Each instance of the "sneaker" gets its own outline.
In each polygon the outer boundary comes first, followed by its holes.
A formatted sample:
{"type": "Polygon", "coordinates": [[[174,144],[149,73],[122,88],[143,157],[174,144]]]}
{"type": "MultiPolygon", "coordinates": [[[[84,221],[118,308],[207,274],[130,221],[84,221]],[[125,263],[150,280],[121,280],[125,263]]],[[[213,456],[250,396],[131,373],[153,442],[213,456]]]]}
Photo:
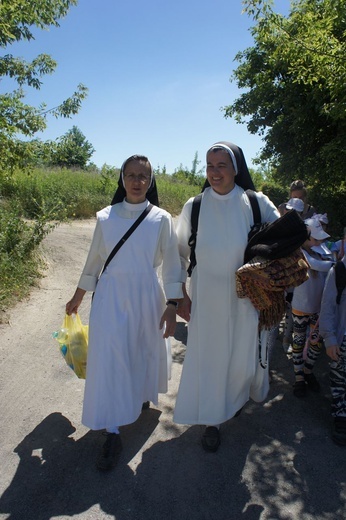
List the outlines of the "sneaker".
{"type": "Polygon", "coordinates": [[[311,390],[315,392],[319,392],[320,390],[320,385],[315,376],[313,373],[305,373],[304,375],[306,383],[311,390]]]}
{"type": "Polygon", "coordinates": [[[333,422],[332,425],[332,440],[337,444],[341,446],[346,446],[346,417],[335,417],[333,422]]]}
{"type": "Polygon", "coordinates": [[[302,398],[306,396],[307,388],[305,381],[301,380],[299,380],[294,383],[293,392],[296,397],[301,398],[302,398]]]}
{"type": "Polygon", "coordinates": [[[119,434],[113,433],[106,433],[107,438],[102,448],[102,450],[97,460],[96,465],[99,470],[103,471],[107,471],[111,469],[115,466],[118,461],[120,453],[122,450],[122,444],[121,439],[119,434]]]}
{"type": "Polygon", "coordinates": [[[145,401],[147,402],[143,402],[142,407],[142,411],[146,410],[150,408],[150,401],[145,401]]]}

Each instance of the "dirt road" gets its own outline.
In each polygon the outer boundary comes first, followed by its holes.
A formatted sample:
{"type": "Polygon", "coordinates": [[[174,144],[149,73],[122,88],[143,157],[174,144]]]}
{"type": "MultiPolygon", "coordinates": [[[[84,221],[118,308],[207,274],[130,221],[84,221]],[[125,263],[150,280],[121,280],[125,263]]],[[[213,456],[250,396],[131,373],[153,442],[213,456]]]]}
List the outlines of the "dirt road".
{"type": "MultiPolygon", "coordinates": [[[[305,400],[297,400],[292,394],[293,375],[291,362],[284,354],[278,340],[272,363],[272,383],[268,398],[262,406],[249,401],[240,416],[221,426],[222,445],[216,454],[202,452],[200,438],[203,428],[199,426],[181,427],[171,421],[186,343],[186,326],[179,321],[173,345],[173,375],[167,395],[161,397],[159,407],[144,412],[135,424],[122,429],[124,449],[118,467],[108,474],[100,474],[95,468],[94,462],[97,451],[103,440],[99,433],[90,432],[80,424],[84,382],[78,379],[65,364],[51,335],[62,323],[65,303],[72,295],[87,253],[94,225],[92,220],[61,225],[44,241],[44,248],[49,268],[39,288],[33,290],[30,299],[17,305],[10,313],[10,323],[0,325],[1,404],[0,409],[0,494],[0,519],[23,520],[74,519],[159,520],[313,520],[340,520],[346,518],[346,450],[335,446],[330,439],[328,365],[325,355],[319,360],[317,374],[322,384],[322,393],[309,394],[305,400]]],[[[81,309],[81,317],[87,322],[90,301],[87,297],[81,309]]]]}

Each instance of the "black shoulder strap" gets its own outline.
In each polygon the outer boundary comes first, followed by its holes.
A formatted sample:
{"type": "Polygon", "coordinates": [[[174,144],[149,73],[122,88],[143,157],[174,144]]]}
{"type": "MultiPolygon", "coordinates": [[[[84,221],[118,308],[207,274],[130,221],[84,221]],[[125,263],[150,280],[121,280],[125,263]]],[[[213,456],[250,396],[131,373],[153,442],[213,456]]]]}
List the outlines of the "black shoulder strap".
{"type": "Polygon", "coordinates": [[[196,264],[196,260],[195,251],[197,236],[199,215],[202,197],[202,192],[194,198],[192,206],[191,217],[191,235],[188,243],[190,247],[190,264],[187,271],[189,276],[191,276],[192,271],[196,264]]]}
{"type": "Polygon", "coordinates": [[[337,294],[336,301],[337,304],[340,304],[341,298],[342,293],[346,286],[346,268],[342,260],[335,263],[335,282],[337,290],[337,294]]]}
{"type": "Polygon", "coordinates": [[[256,194],[253,190],[249,189],[245,191],[249,199],[252,209],[254,221],[254,226],[261,224],[261,215],[258,200],[256,194]]]}
{"type": "MultiPolygon", "coordinates": [[[[193,201],[191,215],[191,235],[189,240],[190,252],[190,264],[187,271],[189,276],[191,276],[192,271],[195,266],[197,262],[196,259],[195,250],[197,238],[198,224],[199,215],[202,197],[203,193],[201,193],[195,197],[193,201]]],[[[250,202],[253,214],[254,222],[254,226],[261,225],[261,215],[258,200],[256,194],[253,190],[249,189],[246,192],[250,202]]]]}
{"type": "Polygon", "coordinates": [[[121,247],[135,230],[138,226],[145,218],[151,210],[153,206],[152,204],[149,204],[136,220],[115,246],[108,257],[105,263],[101,274],[102,274],[110,262],[121,247]]]}

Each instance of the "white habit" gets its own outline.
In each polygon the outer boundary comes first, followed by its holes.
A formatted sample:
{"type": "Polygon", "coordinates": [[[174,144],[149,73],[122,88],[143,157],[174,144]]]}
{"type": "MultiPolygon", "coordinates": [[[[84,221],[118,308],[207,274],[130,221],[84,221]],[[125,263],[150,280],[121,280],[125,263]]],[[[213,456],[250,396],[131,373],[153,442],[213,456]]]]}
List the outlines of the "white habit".
{"type": "MultiPolygon", "coordinates": [[[[188,328],[188,338],[186,352],[174,416],[174,422],[185,424],[201,424],[208,425],[219,424],[229,419],[251,398],[257,401],[264,400],[268,391],[268,369],[263,369],[259,363],[258,334],[258,313],[249,300],[237,298],[234,272],[242,265],[249,230],[253,224],[253,215],[249,200],[243,189],[236,185],[230,193],[221,196],[209,187],[204,191],[200,211],[197,237],[196,254],[197,264],[192,273],[189,290],[192,302],[191,319],[188,328]]],[[[190,253],[188,242],[191,232],[191,211],[193,198],[184,205],[177,229],[179,247],[185,271],[190,253]]],[[[279,215],[273,203],[263,193],[257,193],[262,218],[262,222],[271,222],[277,219],[279,215]]]]}
{"type": "Polygon", "coordinates": [[[98,281],[101,269],[113,248],[148,204],[148,200],[140,204],[130,204],[124,201],[98,211],[96,226],[90,250],[78,287],[95,292],[90,312],[88,357],[82,423],[92,429],[109,429],[134,422],[140,414],[143,402],[150,401],[157,405],[159,392],[166,392],[169,373],[170,347],[169,342],[163,339],[163,330],[159,330],[159,323],[165,308],[165,299],[182,298],[180,278],[181,267],[176,238],[171,216],[165,211],[155,206],[116,254],[98,281]],[[162,273],[165,295],[159,283],[156,269],[162,263],[162,273]]]}

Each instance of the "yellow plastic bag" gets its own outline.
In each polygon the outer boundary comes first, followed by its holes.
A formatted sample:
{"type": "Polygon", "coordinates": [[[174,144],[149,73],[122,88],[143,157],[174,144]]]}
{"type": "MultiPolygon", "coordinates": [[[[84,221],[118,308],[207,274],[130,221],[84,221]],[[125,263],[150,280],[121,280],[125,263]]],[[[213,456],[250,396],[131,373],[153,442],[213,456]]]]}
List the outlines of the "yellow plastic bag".
{"type": "Polygon", "coordinates": [[[70,316],[66,314],[63,321],[61,328],[57,331],[53,333],[53,337],[58,341],[61,352],[68,366],[74,371],[78,378],[85,379],[86,375],[87,352],[88,348],[88,325],[83,325],[80,318],[79,314],[71,315],[70,316]]]}

